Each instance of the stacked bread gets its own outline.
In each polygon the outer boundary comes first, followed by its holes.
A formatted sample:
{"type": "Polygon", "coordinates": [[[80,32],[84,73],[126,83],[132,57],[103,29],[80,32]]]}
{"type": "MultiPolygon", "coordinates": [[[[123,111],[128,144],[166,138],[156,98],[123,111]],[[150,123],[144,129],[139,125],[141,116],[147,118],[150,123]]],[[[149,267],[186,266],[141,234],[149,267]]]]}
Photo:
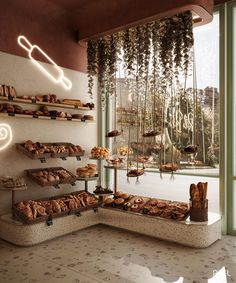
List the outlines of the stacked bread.
{"type": "Polygon", "coordinates": [[[61,198],[49,200],[37,201],[33,201],[31,200],[23,202],[19,202],[16,206],[16,207],[21,213],[25,215],[27,219],[31,220],[35,219],[39,217],[50,215],[55,213],[59,213],[76,209],[99,203],[98,202],[98,200],[93,196],[84,192],[79,192],[81,193],[76,193],[68,195],[62,196],[61,198]]]}
{"type": "Polygon", "coordinates": [[[76,170],[78,176],[82,178],[86,178],[93,177],[97,174],[97,165],[95,164],[88,164],[84,167],[80,167],[76,169],[78,170],[76,170]]]}
{"type": "Polygon", "coordinates": [[[108,149],[105,147],[98,147],[96,146],[92,148],[91,151],[91,157],[94,158],[105,158],[109,156],[109,149],[108,149]]]}
{"type": "Polygon", "coordinates": [[[14,87],[13,86],[1,85],[0,86],[0,96],[10,97],[15,98],[16,96],[16,91],[14,87]]]}

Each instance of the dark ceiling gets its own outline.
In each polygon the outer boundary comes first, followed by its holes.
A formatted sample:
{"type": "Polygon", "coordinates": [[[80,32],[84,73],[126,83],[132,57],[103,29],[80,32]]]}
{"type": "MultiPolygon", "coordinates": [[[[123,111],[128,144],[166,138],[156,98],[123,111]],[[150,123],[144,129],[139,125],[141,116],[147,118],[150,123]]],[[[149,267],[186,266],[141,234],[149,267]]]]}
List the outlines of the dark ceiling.
{"type": "Polygon", "coordinates": [[[59,7],[67,14],[74,28],[79,29],[80,39],[83,40],[107,34],[132,26],[140,24],[167,16],[171,16],[179,12],[183,12],[187,10],[192,10],[202,19],[202,23],[206,23],[212,20],[211,14],[213,9],[213,0],[134,0],[57,0],[49,0],[50,2],[59,7]]]}

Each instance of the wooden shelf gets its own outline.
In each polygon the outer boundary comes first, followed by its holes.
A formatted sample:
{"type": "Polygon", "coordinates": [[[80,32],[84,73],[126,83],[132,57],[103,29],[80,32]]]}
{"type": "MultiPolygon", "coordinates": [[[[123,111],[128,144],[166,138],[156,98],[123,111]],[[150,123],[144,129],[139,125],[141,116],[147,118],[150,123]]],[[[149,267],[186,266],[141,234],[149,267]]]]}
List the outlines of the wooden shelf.
{"type": "Polygon", "coordinates": [[[83,119],[67,118],[53,117],[47,116],[43,116],[27,115],[23,114],[5,113],[0,113],[0,117],[5,117],[26,118],[34,119],[47,120],[65,121],[80,122],[89,123],[93,123],[96,121],[92,120],[85,120],[82,118],[83,119]]]}
{"type": "Polygon", "coordinates": [[[52,107],[63,108],[71,109],[75,109],[85,111],[90,111],[95,110],[94,108],[90,109],[89,107],[78,106],[76,105],[72,105],[60,103],[59,103],[41,102],[33,100],[23,99],[17,98],[13,98],[9,99],[8,97],[0,96],[0,101],[16,102],[19,103],[25,104],[40,105],[52,107]]]}

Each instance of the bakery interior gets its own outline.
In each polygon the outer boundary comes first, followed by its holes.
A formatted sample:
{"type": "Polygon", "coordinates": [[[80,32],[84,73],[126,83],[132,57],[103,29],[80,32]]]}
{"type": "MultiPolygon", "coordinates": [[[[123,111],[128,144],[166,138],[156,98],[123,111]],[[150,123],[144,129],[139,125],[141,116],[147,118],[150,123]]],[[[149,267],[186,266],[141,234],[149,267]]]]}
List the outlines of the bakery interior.
{"type": "Polygon", "coordinates": [[[42,0],[38,1],[20,0],[2,0],[0,12],[0,249],[0,283],[13,282],[123,282],[232,282],[236,280],[236,194],[235,129],[236,65],[236,1],[216,0],[142,1],[118,0],[42,0]]]}

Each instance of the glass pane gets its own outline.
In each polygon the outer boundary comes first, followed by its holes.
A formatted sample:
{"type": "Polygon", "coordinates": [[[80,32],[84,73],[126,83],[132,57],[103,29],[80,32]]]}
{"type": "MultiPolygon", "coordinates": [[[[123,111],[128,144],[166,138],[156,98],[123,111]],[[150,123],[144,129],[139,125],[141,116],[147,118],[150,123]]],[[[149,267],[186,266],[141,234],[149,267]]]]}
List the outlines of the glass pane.
{"type": "Polygon", "coordinates": [[[206,25],[200,27],[194,28],[194,43],[197,83],[195,86],[197,90],[197,105],[196,107],[191,96],[193,92],[193,76],[189,77],[185,86],[184,78],[181,79],[179,96],[176,101],[166,102],[167,107],[160,103],[157,107],[159,111],[156,112],[145,108],[146,118],[145,126],[142,125],[145,118],[139,115],[132,103],[132,83],[128,86],[121,69],[118,75],[117,86],[117,100],[114,104],[116,105],[116,115],[113,119],[114,123],[113,127],[124,133],[114,140],[113,149],[113,154],[120,153],[120,149],[127,150],[128,140],[134,156],[130,159],[135,160],[139,158],[140,162],[145,162],[145,168],[151,168],[158,169],[162,158],[166,164],[176,162],[179,170],[189,173],[189,169],[195,169],[200,174],[219,174],[219,150],[220,124],[219,120],[220,106],[219,79],[219,12],[216,12],[212,22],[206,25]],[[139,132],[143,132],[142,126],[148,133],[156,127],[158,134],[153,138],[147,137],[143,140],[139,132]],[[185,149],[189,146],[197,144],[198,148],[197,153],[191,154],[186,154],[185,149]],[[194,130],[193,121],[195,106],[196,108],[196,131],[194,130]],[[161,113],[165,108],[165,123],[162,123],[163,118],[161,113]],[[193,143],[194,138],[198,141],[193,143]],[[141,129],[138,133],[137,127],[141,129]],[[164,124],[169,126],[161,126],[164,124]],[[156,124],[154,127],[154,120],[156,124]]]}

